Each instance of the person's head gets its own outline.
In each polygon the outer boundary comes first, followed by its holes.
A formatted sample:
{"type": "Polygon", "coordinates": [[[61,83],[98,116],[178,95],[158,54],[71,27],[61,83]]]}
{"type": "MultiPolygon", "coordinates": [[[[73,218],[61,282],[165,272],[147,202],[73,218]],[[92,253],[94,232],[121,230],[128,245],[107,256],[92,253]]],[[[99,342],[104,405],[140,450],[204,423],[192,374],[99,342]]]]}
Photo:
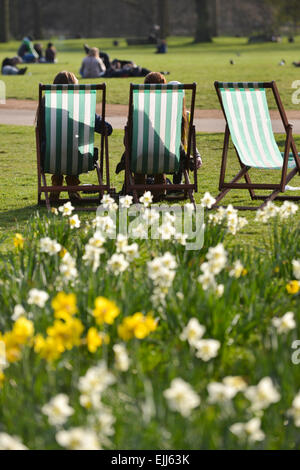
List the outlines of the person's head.
{"type": "Polygon", "coordinates": [[[100,58],[99,57],[99,49],[95,47],[94,47],[90,49],[89,52],[89,56],[94,57],[100,58]]]}
{"type": "Polygon", "coordinates": [[[53,46],[53,43],[49,42],[47,46],[47,48],[53,48],[54,44],[53,46]]]}
{"type": "Polygon", "coordinates": [[[75,75],[71,72],[67,71],[62,71],[57,74],[54,79],[53,84],[78,84],[78,80],[75,75]]]}
{"type": "Polygon", "coordinates": [[[151,73],[147,74],[144,80],[144,83],[147,84],[166,84],[166,79],[164,75],[159,72],[149,72],[151,73]]]}
{"type": "Polygon", "coordinates": [[[16,57],[13,57],[11,61],[12,61],[13,65],[16,65],[21,63],[22,61],[20,57],[18,56],[14,56],[16,57]]]}

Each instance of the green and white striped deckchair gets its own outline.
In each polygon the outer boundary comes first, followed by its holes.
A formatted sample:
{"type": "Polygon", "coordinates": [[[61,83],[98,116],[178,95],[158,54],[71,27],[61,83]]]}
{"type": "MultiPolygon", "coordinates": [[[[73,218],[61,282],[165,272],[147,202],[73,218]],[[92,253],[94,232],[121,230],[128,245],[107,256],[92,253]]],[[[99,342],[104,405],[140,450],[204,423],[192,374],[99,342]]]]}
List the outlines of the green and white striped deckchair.
{"type": "Polygon", "coordinates": [[[133,113],[132,136],[131,170],[136,173],[150,174],[169,173],[174,173],[179,169],[180,157],[181,127],[184,90],[184,85],[167,85],[145,84],[143,85],[133,85],[133,113]]]}
{"type": "Polygon", "coordinates": [[[96,94],[98,90],[102,91],[102,120],[105,121],[105,104],[106,84],[88,85],[47,85],[39,84],[39,112],[37,121],[36,132],[38,175],[38,204],[43,203],[41,196],[44,192],[47,207],[50,208],[48,192],[58,192],[66,191],[70,192],[83,191],[87,193],[99,193],[99,197],[91,198],[82,198],[81,203],[92,202],[98,202],[104,191],[111,191],[109,179],[109,162],[107,138],[104,131],[101,135],[101,151],[100,160],[101,164],[99,169],[97,161],[98,150],[94,146],[95,118],[96,106],[96,94]],[[98,185],[61,186],[47,185],[45,173],[73,176],[88,172],[91,170],[97,170],[98,185]],[[106,184],[103,183],[104,158],[106,170],[106,184]]]}
{"type": "Polygon", "coordinates": [[[224,114],[227,124],[226,129],[220,181],[220,189],[222,193],[217,197],[217,202],[225,196],[229,189],[236,188],[249,189],[252,199],[258,199],[260,196],[255,196],[254,189],[273,189],[274,193],[268,197],[263,196],[266,201],[277,197],[278,193],[285,190],[286,183],[300,170],[300,162],[289,124],[275,83],[249,82],[229,83],[215,82],[216,89],[224,114]],[[284,153],[280,152],[274,136],[266,94],[266,88],[272,88],[287,135],[286,149],[284,153]],[[264,184],[255,184],[251,182],[248,172],[249,168],[268,169],[282,169],[282,179],[280,185],[264,184]],[[229,133],[242,166],[241,172],[229,183],[224,182],[229,133]],[[244,176],[247,181],[243,184],[236,181],[244,176]],[[292,168],[297,170],[287,175],[287,168],[292,168]]]}
{"type": "Polygon", "coordinates": [[[94,169],[94,135],[96,104],[96,90],[87,85],[50,85],[45,87],[45,129],[46,145],[44,163],[43,169],[45,173],[72,175],[77,175],[94,169]]]}
{"type": "MultiPolygon", "coordinates": [[[[179,84],[131,84],[130,93],[130,106],[128,123],[130,139],[129,147],[127,153],[129,160],[129,169],[132,173],[153,175],[165,173],[172,174],[178,171],[180,166],[180,152],[182,121],[183,101],[185,94],[185,90],[192,90],[192,98],[191,113],[193,116],[195,99],[196,84],[189,85],[179,84]]],[[[190,155],[193,124],[191,119],[189,137],[190,143],[188,153],[190,155]]],[[[186,181],[189,187],[181,189],[193,190],[197,190],[195,186],[186,181]]],[[[147,190],[156,190],[153,185],[143,189],[147,190]]],[[[127,178],[127,190],[130,191],[134,187],[128,188],[129,178],[127,178]]]]}

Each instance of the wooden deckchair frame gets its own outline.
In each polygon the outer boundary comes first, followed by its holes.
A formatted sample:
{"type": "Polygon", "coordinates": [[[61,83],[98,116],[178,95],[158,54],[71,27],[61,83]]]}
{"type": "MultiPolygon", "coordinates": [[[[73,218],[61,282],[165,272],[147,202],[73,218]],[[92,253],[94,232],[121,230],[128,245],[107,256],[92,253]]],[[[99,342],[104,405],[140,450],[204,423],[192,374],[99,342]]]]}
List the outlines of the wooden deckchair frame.
{"type": "MultiPolygon", "coordinates": [[[[196,92],[196,83],[190,84],[185,84],[181,85],[181,89],[192,91],[191,102],[189,127],[188,131],[187,146],[186,161],[184,165],[183,172],[185,183],[181,184],[169,184],[165,183],[159,184],[134,184],[134,175],[130,168],[130,160],[132,149],[133,108],[133,83],[130,84],[129,103],[129,111],[127,124],[125,128],[125,188],[126,194],[133,193],[134,202],[138,204],[138,191],[149,191],[154,194],[163,190],[170,192],[174,190],[180,190],[184,191],[184,198],[185,200],[188,196],[193,204],[195,201],[193,191],[198,192],[198,186],[196,160],[196,131],[193,123],[196,92]],[[189,163],[192,158],[194,162],[194,182],[191,184],[189,177],[189,163]],[[191,149],[193,149],[193,157],[191,157],[191,149]]],[[[172,198],[166,195],[165,198],[171,200],[172,198]]]]}
{"type": "Polygon", "coordinates": [[[236,206],[237,209],[244,210],[255,210],[263,208],[269,201],[278,200],[300,200],[300,196],[279,196],[279,193],[284,193],[286,186],[289,182],[297,173],[300,174],[300,160],[292,134],[292,126],[288,121],[275,81],[269,82],[265,82],[261,84],[263,88],[272,90],[281,118],[286,134],[286,139],[280,183],[274,184],[252,183],[249,174],[250,167],[243,164],[236,148],[235,149],[241,169],[233,179],[229,182],[225,182],[230,133],[229,127],[223,103],[218,80],[214,84],[226,122],[219,183],[220,194],[216,198],[216,202],[212,208],[213,209],[217,208],[219,203],[231,189],[248,189],[252,200],[261,200],[265,201],[259,207],[247,206],[236,206]],[[290,149],[291,149],[296,165],[288,174],[288,165],[290,149]],[[267,190],[272,190],[271,195],[257,195],[254,189],[267,190]],[[245,183],[237,183],[241,178],[245,178],[245,183]]]}
{"type": "MultiPolygon", "coordinates": [[[[85,197],[77,201],[72,200],[72,204],[76,206],[78,205],[83,206],[90,203],[95,203],[100,204],[101,199],[106,191],[110,193],[114,193],[114,188],[111,188],[110,183],[109,159],[108,146],[108,138],[105,123],[106,87],[106,83],[92,85],[92,89],[97,91],[102,90],[102,103],[101,116],[103,124],[103,131],[100,137],[100,166],[95,158],[94,167],[97,174],[98,184],[91,184],[71,186],[69,185],[59,186],[47,184],[46,175],[43,169],[43,165],[41,153],[42,125],[42,118],[43,106],[42,108],[43,93],[48,87],[40,82],[39,87],[39,114],[37,115],[36,134],[37,164],[38,188],[38,205],[46,204],[47,210],[51,209],[48,192],[71,192],[84,191],[84,193],[99,193],[98,197],[85,197]],[[103,182],[104,166],[104,160],[105,162],[106,183],[103,182]],[[45,199],[42,199],[43,192],[45,195],[45,199]]],[[[80,210],[96,210],[97,206],[92,207],[82,207],[76,209],[80,210]]],[[[71,200],[68,197],[67,199],[59,199],[59,205],[71,200]]]]}

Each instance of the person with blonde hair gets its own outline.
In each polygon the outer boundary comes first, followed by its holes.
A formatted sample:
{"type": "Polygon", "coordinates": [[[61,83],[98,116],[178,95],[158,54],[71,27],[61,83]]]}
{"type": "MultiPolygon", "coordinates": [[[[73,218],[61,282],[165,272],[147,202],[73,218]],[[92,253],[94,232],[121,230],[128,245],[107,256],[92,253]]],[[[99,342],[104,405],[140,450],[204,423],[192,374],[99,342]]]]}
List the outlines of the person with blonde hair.
{"type": "Polygon", "coordinates": [[[89,50],[89,54],[83,59],[82,64],[80,70],[80,75],[84,78],[98,78],[104,76],[106,71],[106,67],[103,61],[99,55],[99,48],[94,47],[89,50]]]}

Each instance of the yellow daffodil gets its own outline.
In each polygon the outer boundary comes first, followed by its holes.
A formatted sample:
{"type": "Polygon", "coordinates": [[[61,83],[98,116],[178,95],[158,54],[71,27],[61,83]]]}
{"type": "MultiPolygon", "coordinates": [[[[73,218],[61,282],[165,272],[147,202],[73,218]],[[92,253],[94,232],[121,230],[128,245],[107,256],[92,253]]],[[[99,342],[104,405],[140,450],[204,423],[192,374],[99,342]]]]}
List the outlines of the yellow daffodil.
{"type": "Polygon", "coordinates": [[[103,323],[112,324],[117,316],[120,314],[120,310],[114,302],[107,299],[103,297],[97,297],[95,300],[95,307],[93,311],[93,316],[95,317],[97,325],[102,325],[103,323]]]}
{"type": "Polygon", "coordinates": [[[299,292],[300,288],[300,282],[296,280],[291,280],[286,286],[287,292],[290,294],[297,294],[299,292]]]}
{"type": "Polygon", "coordinates": [[[48,337],[45,339],[42,335],[38,334],[34,340],[34,351],[38,354],[43,358],[49,362],[51,362],[59,358],[62,353],[64,352],[64,348],[61,343],[61,342],[56,339],[58,338],[48,337]]]}
{"type": "Polygon", "coordinates": [[[67,294],[63,292],[61,292],[56,295],[56,297],[52,300],[51,305],[55,312],[55,316],[56,318],[67,319],[68,315],[74,315],[77,311],[76,299],[76,295],[71,293],[72,294],[67,294]]]}
{"type": "Polygon", "coordinates": [[[118,333],[121,338],[126,341],[134,337],[139,339],[143,339],[147,336],[152,332],[156,330],[157,326],[157,322],[150,313],[146,316],[141,313],[142,312],[138,312],[133,315],[125,318],[122,323],[118,328],[118,333]]]}
{"type": "Polygon", "coordinates": [[[13,241],[15,248],[19,249],[23,249],[24,245],[25,238],[24,240],[23,236],[19,233],[16,233],[13,239],[13,241]]]}
{"type": "Polygon", "coordinates": [[[104,343],[108,344],[109,342],[109,336],[103,333],[98,331],[95,327],[91,327],[88,331],[87,333],[86,342],[89,352],[94,353],[95,353],[100,346],[104,343]]]}

